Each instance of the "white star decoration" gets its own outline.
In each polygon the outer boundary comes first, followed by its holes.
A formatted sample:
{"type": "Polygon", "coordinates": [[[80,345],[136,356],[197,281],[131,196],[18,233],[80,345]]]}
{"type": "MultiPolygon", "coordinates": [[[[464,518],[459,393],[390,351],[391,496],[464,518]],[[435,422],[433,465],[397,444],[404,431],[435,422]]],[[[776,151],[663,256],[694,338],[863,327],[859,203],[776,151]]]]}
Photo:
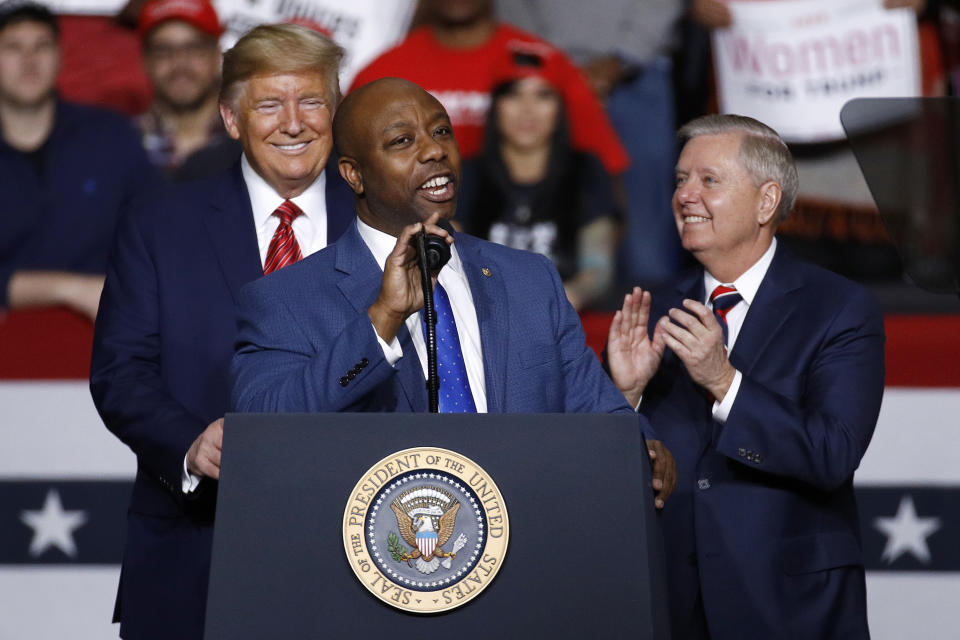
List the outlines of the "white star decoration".
{"type": "Polygon", "coordinates": [[[901,498],[896,515],[892,517],[884,517],[876,518],[873,526],[887,536],[887,542],[881,558],[889,565],[905,553],[910,553],[924,564],[928,564],[931,558],[926,539],[941,527],[941,520],[935,517],[923,518],[918,518],[912,497],[907,494],[901,498]]]}
{"type": "Polygon", "coordinates": [[[42,510],[37,511],[25,510],[21,512],[20,518],[23,523],[31,527],[35,531],[28,551],[32,557],[38,557],[51,547],[56,547],[69,557],[75,558],[77,551],[72,532],[87,522],[87,515],[83,510],[71,511],[64,511],[59,494],[56,490],[52,489],[48,491],[42,510]]]}

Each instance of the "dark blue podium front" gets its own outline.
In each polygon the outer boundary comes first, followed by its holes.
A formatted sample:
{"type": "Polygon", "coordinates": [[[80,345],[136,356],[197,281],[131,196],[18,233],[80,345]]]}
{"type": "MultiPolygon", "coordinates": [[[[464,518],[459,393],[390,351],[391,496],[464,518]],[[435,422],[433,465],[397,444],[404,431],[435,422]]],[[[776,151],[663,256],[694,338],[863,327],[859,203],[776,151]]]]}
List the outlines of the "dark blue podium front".
{"type": "Polygon", "coordinates": [[[409,414],[235,414],[227,416],[216,519],[205,637],[209,639],[356,637],[381,637],[385,633],[462,639],[519,637],[668,638],[665,578],[645,444],[636,417],[628,415],[561,414],[537,415],[512,414],[454,415],[409,414]],[[439,614],[411,614],[383,604],[361,585],[348,563],[343,544],[343,514],[354,487],[371,466],[390,454],[413,447],[434,447],[452,450],[478,463],[498,485],[510,518],[509,546],[499,574],[479,596],[459,608],[439,614]]]}

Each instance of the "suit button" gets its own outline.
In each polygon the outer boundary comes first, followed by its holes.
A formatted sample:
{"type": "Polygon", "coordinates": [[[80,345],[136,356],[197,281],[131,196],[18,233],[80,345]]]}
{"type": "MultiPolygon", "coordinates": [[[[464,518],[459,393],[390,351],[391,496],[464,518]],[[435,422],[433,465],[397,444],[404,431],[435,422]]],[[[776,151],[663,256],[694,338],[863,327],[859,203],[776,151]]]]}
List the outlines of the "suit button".
{"type": "Polygon", "coordinates": [[[356,376],[357,375],[354,371],[350,371],[346,376],[348,380],[353,380],[356,376]]]}
{"type": "Polygon", "coordinates": [[[342,387],[346,387],[349,383],[349,378],[345,376],[346,377],[340,377],[339,382],[342,387]]]}
{"type": "Polygon", "coordinates": [[[362,358],[360,362],[360,366],[363,367],[367,366],[369,364],[369,360],[365,357],[363,358],[362,358]]]}
{"type": "Polygon", "coordinates": [[[357,374],[361,373],[363,367],[359,366],[361,365],[356,365],[358,366],[355,366],[352,372],[355,374],[357,374]]]}
{"type": "Polygon", "coordinates": [[[746,457],[746,450],[743,448],[739,448],[738,451],[738,455],[741,457],[746,457]]]}
{"type": "Polygon", "coordinates": [[[711,486],[710,480],[707,478],[700,478],[697,483],[700,490],[708,490],[711,486]]]}

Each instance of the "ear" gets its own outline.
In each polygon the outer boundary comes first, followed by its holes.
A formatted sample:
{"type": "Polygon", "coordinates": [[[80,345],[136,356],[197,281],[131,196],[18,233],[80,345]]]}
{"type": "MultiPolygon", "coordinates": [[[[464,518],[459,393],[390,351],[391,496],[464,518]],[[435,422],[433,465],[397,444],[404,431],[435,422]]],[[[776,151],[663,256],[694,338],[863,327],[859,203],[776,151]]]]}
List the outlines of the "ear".
{"type": "Polygon", "coordinates": [[[360,168],[355,159],[348,156],[341,156],[338,161],[338,166],[339,172],[342,177],[350,186],[356,195],[360,196],[364,194],[364,189],[362,175],[360,168]]]}
{"type": "Polygon", "coordinates": [[[226,130],[231,138],[235,140],[238,140],[240,136],[240,131],[237,122],[237,115],[233,108],[225,103],[221,102],[219,105],[220,114],[226,130]]]}
{"type": "Polygon", "coordinates": [[[782,198],[782,191],[779,184],[773,181],[769,181],[760,186],[759,191],[760,205],[758,211],[758,222],[762,227],[775,220],[778,208],[782,198]]]}

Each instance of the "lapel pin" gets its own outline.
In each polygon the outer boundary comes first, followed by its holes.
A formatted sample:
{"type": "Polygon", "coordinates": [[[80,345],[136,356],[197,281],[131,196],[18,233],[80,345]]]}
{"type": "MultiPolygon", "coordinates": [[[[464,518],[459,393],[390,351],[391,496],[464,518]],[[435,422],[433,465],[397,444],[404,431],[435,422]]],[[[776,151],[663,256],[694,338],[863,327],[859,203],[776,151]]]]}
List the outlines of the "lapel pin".
{"type": "Polygon", "coordinates": [[[493,274],[489,268],[483,267],[481,270],[482,274],[487,277],[489,277],[493,274]]]}

